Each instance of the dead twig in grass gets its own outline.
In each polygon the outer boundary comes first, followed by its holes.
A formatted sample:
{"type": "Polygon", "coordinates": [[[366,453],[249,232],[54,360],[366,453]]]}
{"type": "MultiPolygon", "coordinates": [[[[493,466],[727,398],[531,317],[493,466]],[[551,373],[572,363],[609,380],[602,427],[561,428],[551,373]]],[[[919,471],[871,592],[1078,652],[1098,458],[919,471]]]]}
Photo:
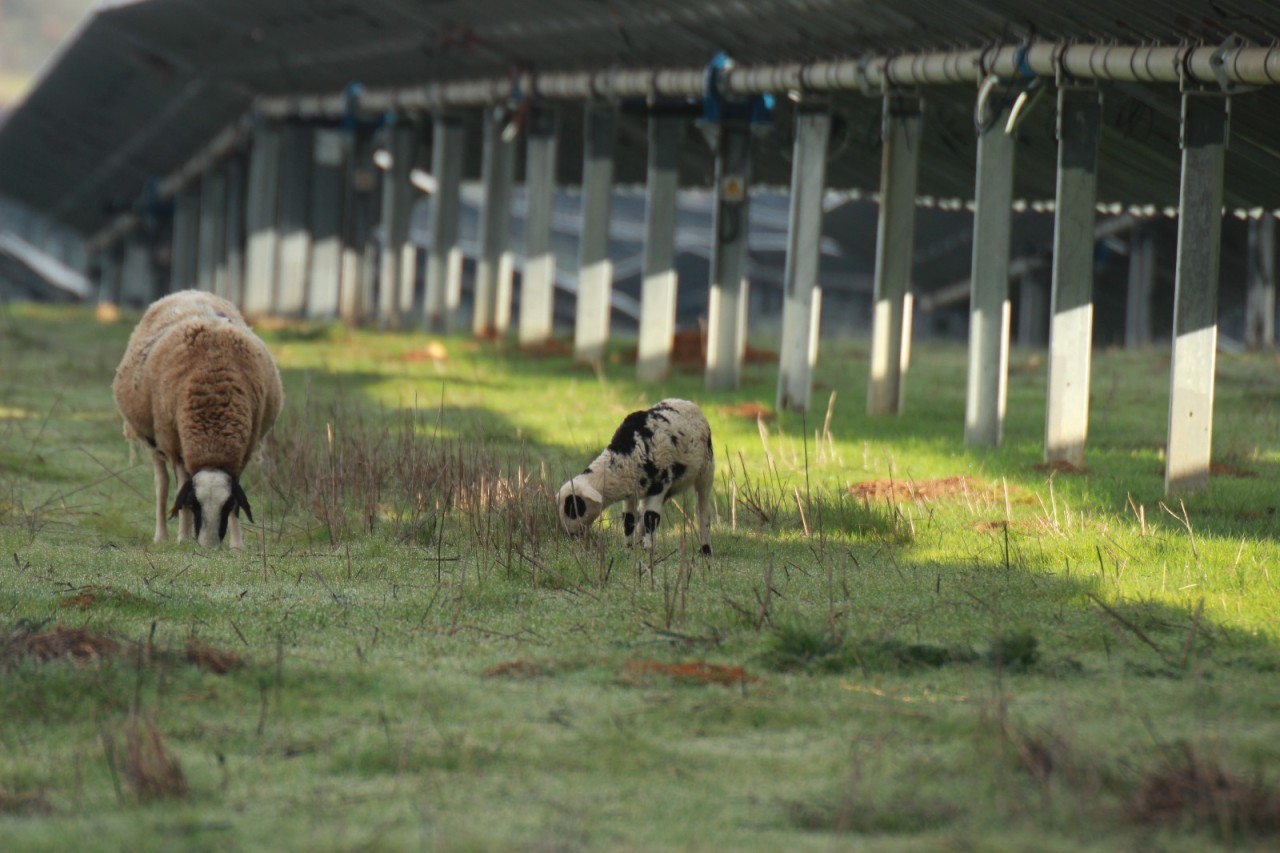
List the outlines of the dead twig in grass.
{"type": "Polygon", "coordinates": [[[1125,618],[1095,595],[1091,593],[1086,593],[1088,598],[1107,615],[1129,631],[1142,642],[1155,651],[1166,665],[1171,664],[1164,651],[1137,626],[1125,618]]]}

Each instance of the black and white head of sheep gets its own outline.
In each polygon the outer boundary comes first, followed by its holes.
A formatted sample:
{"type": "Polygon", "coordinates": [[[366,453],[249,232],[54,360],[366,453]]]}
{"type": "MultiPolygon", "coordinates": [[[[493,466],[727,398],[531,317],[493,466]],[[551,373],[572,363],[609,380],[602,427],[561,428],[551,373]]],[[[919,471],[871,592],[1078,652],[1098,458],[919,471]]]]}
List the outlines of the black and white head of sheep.
{"type": "Polygon", "coordinates": [[[181,510],[187,510],[191,513],[197,540],[203,547],[218,547],[226,537],[231,517],[242,510],[252,524],[253,518],[249,501],[238,481],[225,471],[205,469],[194,473],[180,489],[170,514],[171,518],[178,517],[181,510]]]}

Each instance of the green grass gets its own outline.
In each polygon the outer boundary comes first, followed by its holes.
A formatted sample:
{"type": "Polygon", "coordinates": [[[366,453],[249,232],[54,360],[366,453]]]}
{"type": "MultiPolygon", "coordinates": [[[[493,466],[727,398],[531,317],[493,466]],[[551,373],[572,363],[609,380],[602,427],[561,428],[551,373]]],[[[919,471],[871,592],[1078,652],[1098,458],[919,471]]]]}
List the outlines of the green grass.
{"type": "Polygon", "coordinates": [[[1040,355],[1015,352],[1004,445],[996,451],[963,447],[965,350],[944,344],[915,348],[902,418],[866,418],[864,347],[824,345],[814,412],[757,422],[732,407],[773,403],[775,368],[749,364],[739,392],[704,393],[700,374],[677,372],[659,388],[637,385],[620,345],[600,371],[494,344],[449,337],[443,362],[421,357],[432,338],[308,326],[262,332],[279,359],[288,399],[274,434],[243,480],[256,514],[243,553],[150,542],[154,500],[149,459],[130,461],[108,389],[130,325],[100,326],[83,310],[11,307],[0,310],[0,836],[6,849],[135,849],[668,848],[701,849],[1140,849],[1272,848],[1280,831],[1277,487],[1280,476],[1280,383],[1275,355],[1220,356],[1214,460],[1235,466],[1183,503],[1163,497],[1168,352],[1098,352],[1087,473],[1050,473],[1041,468],[1045,376],[1040,355]],[[699,400],[711,421],[718,456],[713,559],[699,557],[691,499],[669,508],[653,557],[624,548],[617,509],[584,542],[565,538],[556,522],[552,494],[599,451],[624,415],[667,395],[699,400]],[[82,630],[116,645],[79,658],[21,653],[33,640],[82,630]],[[218,675],[186,651],[193,640],[240,664],[218,675]],[[911,488],[893,495],[848,487],[892,479],[911,488]]]}

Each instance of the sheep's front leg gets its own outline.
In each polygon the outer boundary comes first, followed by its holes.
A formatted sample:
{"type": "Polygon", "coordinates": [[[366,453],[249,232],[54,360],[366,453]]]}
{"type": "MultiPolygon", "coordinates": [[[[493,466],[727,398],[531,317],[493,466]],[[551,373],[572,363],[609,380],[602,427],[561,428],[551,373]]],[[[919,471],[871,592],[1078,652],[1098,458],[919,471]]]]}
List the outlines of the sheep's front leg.
{"type": "Polygon", "coordinates": [[[240,525],[238,519],[238,512],[231,512],[228,523],[228,534],[230,547],[234,549],[239,549],[244,547],[244,541],[240,525]]]}
{"type": "Polygon", "coordinates": [[[713,483],[713,477],[709,475],[701,477],[695,484],[696,498],[696,509],[699,528],[699,536],[701,547],[701,553],[708,556],[712,554],[709,535],[710,521],[710,501],[713,483]]]}
{"type": "Polygon", "coordinates": [[[637,523],[638,519],[637,512],[637,499],[633,496],[625,498],[624,505],[624,534],[626,543],[629,547],[634,545],[637,539],[636,535],[637,523]]]}
{"type": "Polygon", "coordinates": [[[167,508],[169,481],[168,473],[164,457],[157,451],[152,451],[156,499],[156,524],[153,542],[162,542],[167,541],[167,508]]]}
{"type": "MultiPolygon", "coordinates": [[[[194,515],[189,509],[180,509],[178,517],[178,542],[194,541],[196,537],[194,533],[194,515]]],[[[190,478],[190,474],[182,463],[175,460],[173,464],[175,471],[179,494],[190,478]]]]}
{"type": "Polygon", "coordinates": [[[651,548],[653,544],[653,536],[662,521],[662,506],[665,499],[665,493],[647,496],[643,503],[643,546],[646,550],[651,548]]]}

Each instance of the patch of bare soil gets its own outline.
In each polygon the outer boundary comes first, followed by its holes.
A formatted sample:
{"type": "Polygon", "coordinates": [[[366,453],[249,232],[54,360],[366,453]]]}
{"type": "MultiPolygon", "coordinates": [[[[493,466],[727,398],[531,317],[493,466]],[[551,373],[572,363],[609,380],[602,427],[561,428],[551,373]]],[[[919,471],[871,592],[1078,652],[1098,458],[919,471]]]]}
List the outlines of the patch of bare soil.
{"type": "Polygon", "coordinates": [[[928,501],[949,498],[968,493],[976,492],[978,488],[972,478],[967,476],[956,476],[941,479],[920,481],[906,480],[883,480],[867,481],[851,484],[848,488],[848,492],[855,497],[871,500],[917,500],[928,501]]]}
{"type": "Polygon", "coordinates": [[[408,363],[443,362],[448,360],[448,351],[442,342],[432,341],[423,346],[408,350],[400,356],[401,360],[408,363]]]}
{"type": "Polygon", "coordinates": [[[213,647],[196,638],[189,639],[183,652],[173,652],[134,642],[123,642],[107,635],[81,628],[58,627],[45,631],[33,631],[23,625],[11,631],[0,644],[0,662],[30,658],[42,663],[57,661],[69,661],[80,667],[95,667],[112,658],[127,656],[152,666],[156,661],[184,662],[216,674],[224,674],[244,666],[244,660],[233,653],[213,647]]]}
{"type": "Polygon", "coordinates": [[[708,663],[702,660],[697,660],[681,663],[668,663],[650,660],[629,661],[625,669],[627,676],[633,679],[648,674],[664,675],[681,681],[728,686],[759,681],[757,677],[749,675],[742,667],[708,663]]]}
{"type": "Polygon", "coordinates": [[[772,420],[776,416],[769,408],[761,404],[753,402],[745,402],[734,405],[719,406],[719,411],[726,416],[742,418],[753,420],[772,420]]]}
{"type": "Polygon", "coordinates": [[[1185,749],[1145,775],[1131,801],[1131,816],[1139,822],[1182,825],[1189,819],[1197,825],[1229,834],[1241,831],[1272,834],[1280,832],[1280,792],[1267,785],[1261,777],[1246,778],[1230,773],[1211,760],[1193,754],[1189,748],[1185,749]]]}
{"type": "Polygon", "coordinates": [[[548,668],[533,662],[523,659],[516,659],[496,664],[486,669],[481,676],[488,678],[507,678],[521,680],[547,676],[552,673],[548,668]]]}
{"type": "Polygon", "coordinates": [[[518,347],[521,353],[540,357],[559,356],[568,356],[573,354],[573,346],[566,342],[554,339],[549,339],[544,342],[536,344],[525,344],[518,347]]]}

